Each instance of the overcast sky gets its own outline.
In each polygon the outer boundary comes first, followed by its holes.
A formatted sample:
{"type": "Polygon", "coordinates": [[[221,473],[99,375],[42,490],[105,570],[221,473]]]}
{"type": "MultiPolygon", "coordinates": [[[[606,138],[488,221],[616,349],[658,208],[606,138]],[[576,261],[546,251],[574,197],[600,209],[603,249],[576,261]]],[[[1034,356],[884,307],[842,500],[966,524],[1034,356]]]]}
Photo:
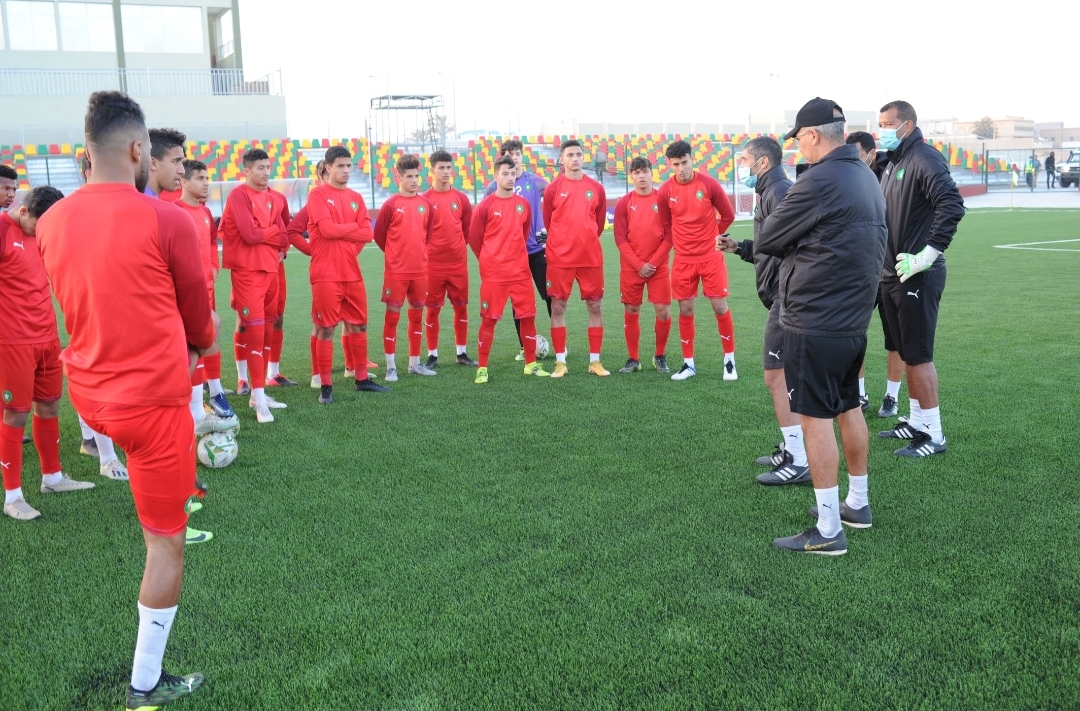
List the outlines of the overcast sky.
{"type": "Polygon", "coordinates": [[[362,135],[370,96],[391,93],[443,93],[451,121],[456,117],[459,130],[483,129],[533,133],[558,122],[745,122],[747,115],[796,108],[817,94],[836,101],[849,111],[874,110],[890,99],[910,100],[922,118],[1022,117],[1080,126],[1080,1],[1027,0],[1013,3],[908,0],[835,4],[836,12],[824,10],[829,4],[775,0],[768,2],[561,0],[518,2],[479,0],[414,0],[410,2],[335,0],[241,0],[244,60],[249,78],[280,68],[283,73],[290,135],[297,137],[362,135]]]}

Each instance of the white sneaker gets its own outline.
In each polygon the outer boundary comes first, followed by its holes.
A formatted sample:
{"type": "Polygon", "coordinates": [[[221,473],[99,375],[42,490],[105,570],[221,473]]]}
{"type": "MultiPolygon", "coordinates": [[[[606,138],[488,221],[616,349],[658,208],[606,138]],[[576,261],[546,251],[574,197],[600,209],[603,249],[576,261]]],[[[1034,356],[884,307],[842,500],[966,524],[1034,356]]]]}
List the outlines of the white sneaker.
{"type": "Polygon", "coordinates": [[[682,381],[687,379],[696,375],[696,369],[684,363],[678,371],[670,377],[672,381],[682,381]]]}
{"type": "Polygon", "coordinates": [[[311,378],[310,387],[313,389],[321,389],[321,375],[313,375],[311,378]]]}
{"type": "Polygon", "coordinates": [[[29,521],[40,517],[40,512],[32,507],[23,499],[18,499],[11,503],[4,505],[3,510],[4,514],[17,520],[29,521]]]}
{"type": "Polygon", "coordinates": [[[738,379],[737,371],[736,370],[734,360],[726,360],[724,364],[724,370],[723,379],[726,381],[734,381],[738,379]]]}
{"type": "Polygon", "coordinates": [[[125,466],[115,457],[107,463],[100,466],[100,474],[110,479],[118,481],[129,481],[129,476],[125,466]]]}
{"type": "Polygon", "coordinates": [[[207,434],[211,432],[224,432],[240,428],[239,417],[235,415],[229,418],[223,418],[214,413],[208,413],[196,427],[195,431],[196,435],[207,434]]]}
{"type": "Polygon", "coordinates": [[[396,368],[388,368],[384,376],[384,379],[389,382],[398,382],[398,377],[396,368]]]}
{"type": "Polygon", "coordinates": [[[61,481],[53,485],[49,485],[42,481],[40,492],[44,494],[51,493],[62,493],[90,489],[95,487],[95,484],[91,482],[79,481],[71,479],[68,475],[62,474],[61,481]]]}
{"type": "MultiPolygon", "coordinates": [[[[288,407],[286,403],[282,403],[267,395],[265,398],[267,408],[272,409],[285,409],[288,407]]],[[[252,397],[249,401],[249,408],[256,408],[255,399],[252,397]]]]}
{"type": "Polygon", "coordinates": [[[436,371],[426,367],[424,364],[417,364],[417,365],[409,367],[408,372],[411,374],[427,376],[433,376],[438,375],[436,371]]]}
{"type": "Polygon", "coordinates": [[[344,378],[349,379],[355,379],[355,370],[347,369],[344,372],[344,378]]]}
{"type": "Polygon", "coordinates": [[[275,421],[274,415],[270,412],[270,408],[264,405],[260,407],[256,407],[255,411],[258,423],[271,423],[275,421]]]}

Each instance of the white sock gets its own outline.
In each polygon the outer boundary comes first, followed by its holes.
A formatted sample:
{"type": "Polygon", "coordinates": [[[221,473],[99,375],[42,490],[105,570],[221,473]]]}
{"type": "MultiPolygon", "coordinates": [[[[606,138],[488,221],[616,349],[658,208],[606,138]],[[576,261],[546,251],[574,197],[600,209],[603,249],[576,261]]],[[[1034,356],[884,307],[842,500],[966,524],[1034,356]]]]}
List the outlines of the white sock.
{"type": "Polygon", "coordinates": [[[914,429],[919,429],[922,425],[922,412],[918,399],[909,398],[910,406],[910,415],[908,419],[909,425],[914,429]]]}
{"type": "Polygon", "coordinates": [[[81,415],[77,415],[82,434],[82,439],[85,440],[92,439],[95,433],[85,422],[81,415]]]}
{"type": "Polygon", "coordinates": [[[17,500],[24,499],[23,493],[21,487],[10,490],[5,490],[5,505],[13,503],[17,500]]]}
{"type": "Polygon", "coordinates": [[[396,370],[395,354],[389,353],[385,354],[387,370],[396,370]]]}
{"type": "Polygon", "coordinates": [[[419,356],[413,356],[409,355],[409,367],[412,368],[419,365],[420,360],[419,356]]]}
{"type": "Polygon", "coordinates": [[[594,362],[598,362],[600,358],[600,354],[598,353],[590,353],[589,356],[590,363],[594,362]]]}
{"type": "Polygon", "coordinates": [[[942,432],[939,407],[921,409],[922,423],[921,421],[922,428],[930,434],[933,441],[939,444],[945,441],[942,432]]]}
{"type": "Polygon", "coordinates": [[[269,362],[268,365],[267,379],[273,379],[279,375],[279,363],[273,362],[269,362]]]}
{"type": "Polygon", "coordinates": [[[437,348],[433,350],[429,349],[428,351],[428,355],[431,356],[438,357],[438,350],[437,348]]]}
{"type": "Polygon", "coordinates": [[[139,625],[131,678],[131,686],[138,691],[151,691],[158,683],[162,670],[162,661],[169,635],[177,610],[177,606],[164,609],[152,609],[138,603],[139,625]]]}
{"type": "Polygon", "coordinates": [[[865,378],[858,378],[859,387],[859,391],[860,397],[866,397],[865,378]]]}
{"type": "Polygon", "coordinates": [[[839,504],[838,485],[827,489],[814,489],[818,511],[818,520],[817,527],[822,536],[829,538],[835,537],[841,531],[841,524],[839,512],[839,504]]]}
{"type": "Polygon", "coordinates": [[[189,403],[189,407],[193,420],[196,425],[202,421],[205,417],[205,411],[203,407],[202,394],[202,385],[197,386],[192,386],[192,394],[189,403]]]}
{"type": "Polygon", "coordinates": [[[267,397],[263,388],[256,388],[252,390],[252,397],[257,407],[262,407],[267,405],[267,397]]]}
{"type": "Polygon", "coordinates": [[[795,426],[781,427],[783,438],[785,451],[790,452],[793,458],[793,464],[799,466],[807,466],[807,462],[802,430],[801,425],[793,425],[795,426]]]}
{"type": "Polygon", "coordinates": [[[556,362],[566,363],[567,352],[563,351],[565,352],[560,353],[556,353],[556,362]]]}
{"type": "Polygon", "coordinates": [[[116,456],[112,439],[104,435],[99,434],[95,432],[93,435],[99,451],[99,461],[101,465],[107,464],[115,458],[116,456]]]}
{"type": "Polygon", "coordinates": [[[224,391],[220,379],[209,379],[207,381],[209,388],[209,392],[211,396],[215,396],[223,393],[224,391]]]}
{"type": "Polygon", "coordinates": [[[864,474],[858,476],[849,474],[849,490],[845,502],[850,509],[861,509],[868,505],[868,475],[864,474]]]}
{"type": "Polygon", "coordinates": [[[898,398],[901,381],[895,381],[887,380],[887,387],[886,394],[895,400],[898,398]]]}
{"type": "Polygon", "coordinates": [[[248,381],[248,371],[247,360],[241,361],[235,361],[236,364],[237,376],[239,380],[248,381]]]}
{"type": "Polygon", "coordinates": [[[47,485],[53,485],[57,484],[61,481],[63,476],[62,472],[57,472],[50,474],[43,474],[42,477],[43,482],[47,485]]]}
{"type": "Polygon", "coordinates": [[[694,359],[694,358],[690,357],[692,358],[684,358],[684,364],[691,368],[696,370],[694,359]]]}
{"type": "Polygon", "coordinates": [[[457,344],[456,347],[456,351],[457,355],[461,355],[465,354],[467,350],[466,345],[457,344]]]}

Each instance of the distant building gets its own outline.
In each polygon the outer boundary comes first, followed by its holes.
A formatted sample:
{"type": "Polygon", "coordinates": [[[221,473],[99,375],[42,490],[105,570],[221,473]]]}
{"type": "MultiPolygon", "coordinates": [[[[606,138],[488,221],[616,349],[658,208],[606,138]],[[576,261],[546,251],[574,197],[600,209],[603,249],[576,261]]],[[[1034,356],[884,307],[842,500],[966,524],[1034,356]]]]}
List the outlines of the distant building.
{"type": "MultiPolygon", "coordinates": [[[[993,119],[994,134],[993,138],[1004,139],[1032,139],[1036,138],[1035,127],[1035,121],[1014,116],[1006,116],[1004,119],[993,119]]],[[[974,134],[977,121],[968,121],[964,122],[955,122],[954,127],[956,134],[974,134]]]]}

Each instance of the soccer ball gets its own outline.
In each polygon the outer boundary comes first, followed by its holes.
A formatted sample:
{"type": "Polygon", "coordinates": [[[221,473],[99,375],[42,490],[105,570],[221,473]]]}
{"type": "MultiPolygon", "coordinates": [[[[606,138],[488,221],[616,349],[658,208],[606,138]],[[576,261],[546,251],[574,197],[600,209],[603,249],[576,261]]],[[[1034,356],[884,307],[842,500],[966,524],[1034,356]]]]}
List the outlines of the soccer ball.
{"type": "Polygon", "coordinates": [[[205,466],[211,468],[223,468],[228,466],[236,459],[238,452],[238,446],[235,438],[231,432],[213,432],[202,437],[197,444],[197,455],[200,462],[205,466]]]}
{"type": "Polygon", "coordinates": [[[546,358],[550,353],[550,343],[544,336],[537,334],[536,339],[536,358],[541,359],[546,358]]]}

